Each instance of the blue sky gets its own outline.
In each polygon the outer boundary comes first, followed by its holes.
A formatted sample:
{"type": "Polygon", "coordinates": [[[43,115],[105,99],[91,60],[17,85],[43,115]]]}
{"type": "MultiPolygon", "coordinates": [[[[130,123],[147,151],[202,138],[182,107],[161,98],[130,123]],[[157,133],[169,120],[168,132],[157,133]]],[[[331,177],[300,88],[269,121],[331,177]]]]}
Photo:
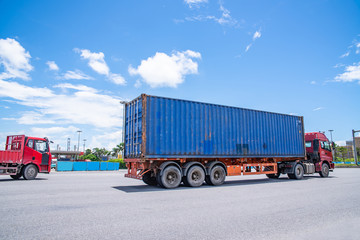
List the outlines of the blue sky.
{"type": "Polygon", "coordinates": [[[66,140],[70,136],[72,149],[77,142],[77,130],[82,130],[81,141],[86,138],[86,146],[111,148],[121,141],[122,109],[119,100],[131,100],[142,93],[214,103],[304,116],[306,132],[333,129],[334,140],[340,143],[351,138],[351,129],[360,129],[359,97],[360,93],[360,5],[358,1],[222,1],[208,0],[146,1],[33,1],[1,0],[0,7],[0,143],[3,149],[6,134],[24,134],[41,137],[47,136],[54,141],[53,148],[58,144],[65,150],[66,140]]]}

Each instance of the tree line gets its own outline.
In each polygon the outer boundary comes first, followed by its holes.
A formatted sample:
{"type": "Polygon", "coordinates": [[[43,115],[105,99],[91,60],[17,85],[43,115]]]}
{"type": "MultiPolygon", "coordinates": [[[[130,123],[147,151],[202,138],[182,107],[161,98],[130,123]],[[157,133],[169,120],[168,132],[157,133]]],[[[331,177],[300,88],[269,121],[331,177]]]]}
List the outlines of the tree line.
{"type": "Polygon", "coordinates": [[[85,150],[84,155],[80,156],[80,159],[84,159],[83,160],[87,159],[93,161],[102,161],[102,158],[105,157],[113,156],[113,157],[117,158],[120,153],[122,152],[124,148],[124,144],[122,143],[119,144],[115,146],[117,147],[111,149],[110,151],[104,148],[100,148],[86,149],[86,152],[85,150]]]}

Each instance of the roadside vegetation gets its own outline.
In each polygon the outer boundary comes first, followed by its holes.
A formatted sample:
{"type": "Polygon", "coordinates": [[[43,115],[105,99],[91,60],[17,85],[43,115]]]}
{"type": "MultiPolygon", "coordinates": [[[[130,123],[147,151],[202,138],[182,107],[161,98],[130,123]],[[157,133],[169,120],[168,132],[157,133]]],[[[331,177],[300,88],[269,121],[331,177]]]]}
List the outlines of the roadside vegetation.
{"type": "Polygon", "coordinates": [[[122,152],[125,144],[121,143],[111,150],[110,151],[104,148],[99,148],[87,149],[84,153],[84,155],[80,156],[80,159],[84,160],[97,161],[101,162],[103,161],[112,162],[116,162],[120,163],[120,169],[125,169],[126,165],[121,155],[122,152]]]}

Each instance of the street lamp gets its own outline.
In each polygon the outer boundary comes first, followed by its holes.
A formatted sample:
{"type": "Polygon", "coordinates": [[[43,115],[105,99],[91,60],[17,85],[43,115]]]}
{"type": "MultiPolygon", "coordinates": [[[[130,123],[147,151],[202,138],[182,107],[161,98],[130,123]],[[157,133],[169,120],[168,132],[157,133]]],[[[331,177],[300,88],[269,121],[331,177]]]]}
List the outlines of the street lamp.
{"type": "Polygon", "coordinates": [[[86,139],[83,139],[84,142],[83,147],[83,151],[85,154],[85,145],[86,139]]]}
{"type": "Polygon", "coordinates": [[[335,130],[327,130],[330,132],[331,138],[331,142],[333,142],[332,136],[332,132],[335,130]]]}
{"type": "Polygon", "coordinates": [[[122,155],[124,159],[125,147],[125,122],[126,124],[125,120],[126,121],[125,117],[126,109],[126,104],[128,104],[128,102],[124,101],[120,101],[120,104],[123,104],[123,123],[122,132],[123,130],[122,135],[122,143],[124,144],[123,149],[122,155]]]}
{"type": "Polygon", "coordinates": [[[360,130],[354,130],[353,128],[352,132],[353,138],[353,147],[354,157],[356,165],[358,165],[359,167],[357,156],[357,154],[355,140],[355,133],[360,132],[360,130]]]}

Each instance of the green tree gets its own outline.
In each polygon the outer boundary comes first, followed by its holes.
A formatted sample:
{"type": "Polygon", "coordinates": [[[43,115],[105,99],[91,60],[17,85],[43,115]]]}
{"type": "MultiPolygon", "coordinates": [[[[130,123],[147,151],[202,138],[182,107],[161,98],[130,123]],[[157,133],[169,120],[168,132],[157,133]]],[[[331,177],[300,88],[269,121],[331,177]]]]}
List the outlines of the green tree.
{"type": "Polygon", "coordinates": [[[336,151],[340,153],[343,159],[344,164],[345,162],[345,157],[348,151],[348,149],[346,147],[340,146],[339,147],[338,146],[336,150],[338,150],[336,151]]]}
{"type": "Polygon", "coordinates": [[[116,156],[121,152],[122,152],[124,148],[124,144],[122,143],[118,144],[114,149],[113,147],[111,154],[112,156],[116,156]]]}

